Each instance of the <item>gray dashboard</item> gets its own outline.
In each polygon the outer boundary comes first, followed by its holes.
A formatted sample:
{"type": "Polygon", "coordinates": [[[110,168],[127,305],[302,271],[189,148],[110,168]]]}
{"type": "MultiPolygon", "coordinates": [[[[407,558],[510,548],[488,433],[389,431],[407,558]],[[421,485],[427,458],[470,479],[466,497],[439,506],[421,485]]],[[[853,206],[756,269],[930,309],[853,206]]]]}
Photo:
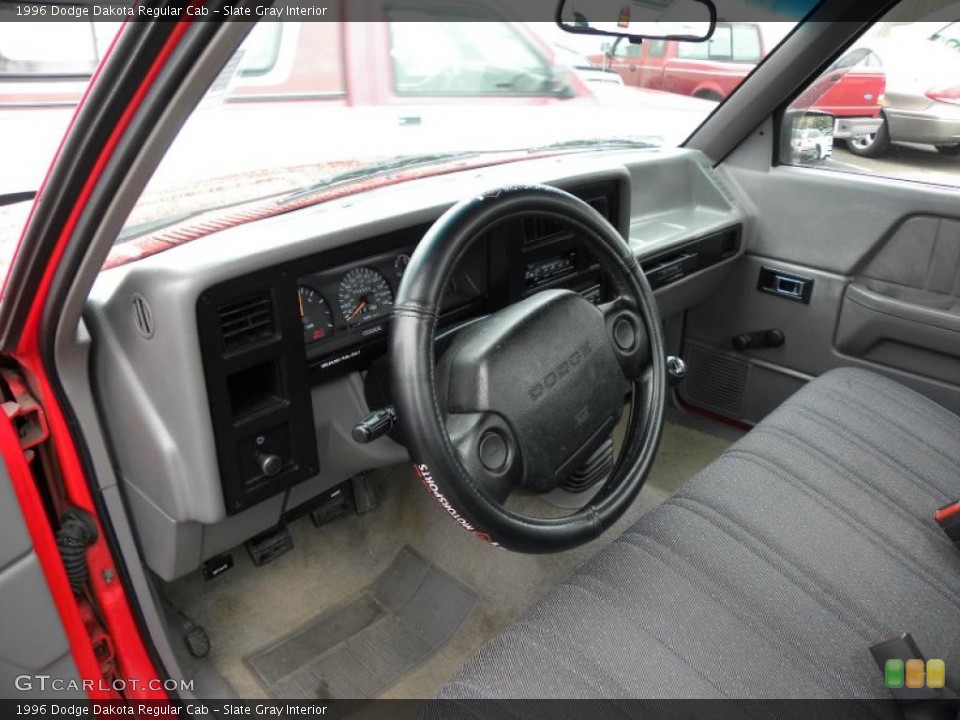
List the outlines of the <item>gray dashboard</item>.
{"type": "MultiPolygon", "coordinates": [[[[349,435],[354,424],[372,409],[371,366],[382,359],[388,327],[388,296],[399,281],[401,258],[414,248],[419,233],[458,200],[503,184],[542,183],[565,188],[589,201],[605,195],[604,213],[630,241],[654,287],[665,318],[708,299],[742,251],[741,235],[750,219],[732,190],[726,187],[699,153],[685,149],[565,155],[437,176],[366,192],[220,232],[100,274],[84,312],[93,339],[92,380],[126,497],[147,563],[163,579],[173,579],[281,520],[283,514],[360,472],[406,460],[405,449],[388,437],[360,446],[349,435]],[[256,343],[225,350],[222,323],[224,307],[268,292],[274,324],[256,343]],[[283,428],[285,463],[277,477],[259,477],[254,465],[243,465],[269,429],[283,428]],[[371,282],[372,274],[381,276],[376,311],[357,323],[356,283],[371,282]],[[323,300],[310,299],[323,332],[301,320],[304,286],[323,300]]],[[[450,321],[504,305],[542,287],[566,286],[581,292],[603,292],[588,256],[576,255],[576,243],[540,237],[521,256],[524,228],[490,240],[471,290],[450,305],[450,321]]]]}

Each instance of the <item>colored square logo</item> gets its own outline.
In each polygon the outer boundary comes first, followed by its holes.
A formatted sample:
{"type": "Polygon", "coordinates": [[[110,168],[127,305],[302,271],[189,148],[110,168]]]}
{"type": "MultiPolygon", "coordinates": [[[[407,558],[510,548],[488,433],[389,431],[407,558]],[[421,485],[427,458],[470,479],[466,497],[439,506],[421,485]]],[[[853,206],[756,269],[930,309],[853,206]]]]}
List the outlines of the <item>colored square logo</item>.
{"type": "Polygon", "coordinates": [[[925,675],[925,663],[920,659],[908,659],[905,664],[905,684],[907,688],[918,689],[924,687],[925,675]]]}
{"type": "Polygon", "coordinates": [[[926,680],[928,688],[941,688],[945,687],[945,662],[941,659],[932,659],[927,661],[926,666],[926,680]]]}
{"type": "Polygon", "coordinates": [[[904,684],[904,662],[899,659],[888,659],[885,663],[885,683],[888,688],[901,688],[904,684]]]}

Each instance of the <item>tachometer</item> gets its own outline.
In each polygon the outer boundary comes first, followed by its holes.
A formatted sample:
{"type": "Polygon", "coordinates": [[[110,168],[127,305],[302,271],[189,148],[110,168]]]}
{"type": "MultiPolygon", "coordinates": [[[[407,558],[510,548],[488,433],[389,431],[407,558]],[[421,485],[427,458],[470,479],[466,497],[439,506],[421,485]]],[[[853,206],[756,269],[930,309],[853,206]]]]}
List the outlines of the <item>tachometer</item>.
{"type": "Polygon", "coordinates": [[[304,340],[307,344],[318,341],[330,336],[334,329],[334,320],[332,312],[326,301],[319,292],[308,286],[300,286],[298,292],[299,310],[302,322],[304,334],[304,340]]]}
{"type": "Polygon", "coordinates": [[[341,312],[346,322],[351,325],[356,325],[379,318],[389,313],[393,303],[393,295],[386,278],[374,269],[362,267],[349,271],[340,282],[338,297],[341,312]]]}

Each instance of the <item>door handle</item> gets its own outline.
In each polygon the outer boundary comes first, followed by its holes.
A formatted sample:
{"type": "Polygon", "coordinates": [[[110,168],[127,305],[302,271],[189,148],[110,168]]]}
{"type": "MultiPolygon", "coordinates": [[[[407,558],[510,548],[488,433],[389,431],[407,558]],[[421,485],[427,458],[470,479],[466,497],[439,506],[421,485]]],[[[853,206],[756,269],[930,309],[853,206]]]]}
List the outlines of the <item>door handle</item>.
{"type": "Polygon", "coordinates": [[[813,279],[785,272],[777,269],[764,266],[760,271],[757,289],[762,292],[773,294],[783,298],[803,303],[809,304],[814,283],[813,279]]]}

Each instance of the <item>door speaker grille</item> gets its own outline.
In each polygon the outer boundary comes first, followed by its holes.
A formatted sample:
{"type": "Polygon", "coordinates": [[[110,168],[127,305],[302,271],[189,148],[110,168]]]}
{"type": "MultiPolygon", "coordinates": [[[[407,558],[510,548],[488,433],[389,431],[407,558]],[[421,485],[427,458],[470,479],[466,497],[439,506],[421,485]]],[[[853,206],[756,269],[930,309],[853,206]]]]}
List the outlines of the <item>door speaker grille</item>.
{"type": "Polygon", "coordinates": [[[751,365],[735,356],[712,347],[689,341],[686,345],[688,372],[686,380],[680,387],[680,394],[683,399],[694,406],[714,411],[731,418],[739,418],[743,416],[743,405],[751,365]]]}

